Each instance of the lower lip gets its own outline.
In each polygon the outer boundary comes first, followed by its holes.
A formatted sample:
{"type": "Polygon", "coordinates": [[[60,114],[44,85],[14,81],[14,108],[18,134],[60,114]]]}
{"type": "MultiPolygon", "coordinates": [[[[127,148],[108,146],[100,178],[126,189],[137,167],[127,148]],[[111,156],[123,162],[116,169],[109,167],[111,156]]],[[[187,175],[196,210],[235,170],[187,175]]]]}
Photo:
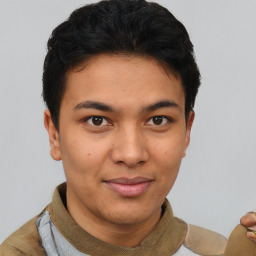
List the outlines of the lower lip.
{"type": "Polygon", "coordinates": [[[136,184],[123,184],[111,182],[105,182],[109,188],[110,187],[113,190],[118,194],[124,197],[137,197],[141,195],[147,190],[151,183],[151,181],[147,181],[149,182],[144,182],[136,184]]]}

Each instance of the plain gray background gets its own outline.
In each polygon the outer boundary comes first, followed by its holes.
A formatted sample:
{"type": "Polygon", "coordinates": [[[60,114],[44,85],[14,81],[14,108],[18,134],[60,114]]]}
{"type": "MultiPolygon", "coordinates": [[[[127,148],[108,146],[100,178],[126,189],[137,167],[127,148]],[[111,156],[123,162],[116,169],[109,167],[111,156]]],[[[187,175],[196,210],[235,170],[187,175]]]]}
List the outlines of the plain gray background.
{"type": "MultiPolygon", "coordinates": [[[[206,227],[228,236],[243,214],[256,207],[255,187],[256,173],[256,77],[256,23],[255,16],[256,0],[217,0],[213,1],[199,0],[159,0],[158,2],[168,8],[186,27],[195,46],[196,57],[202,74],[202,84],[196,103],[196,117],[192,132],[191,144],[184,161],[177,181],[169,196],[176,215],[190,223],[206,227]]],[[[29,219],[39,213],[50,201],[54,187],[64,180],[61,163],[53,161],[49,154],[48,137],[43,125],[43,116],[44,106],[41,96],[41,82],[43,61],[46,51],[46,42],[53,28],[66,19],[71,12],[82,5],[94,1],[56,0],[0,0],[0,114],[0,243],[8,235],[29,219]]]]}

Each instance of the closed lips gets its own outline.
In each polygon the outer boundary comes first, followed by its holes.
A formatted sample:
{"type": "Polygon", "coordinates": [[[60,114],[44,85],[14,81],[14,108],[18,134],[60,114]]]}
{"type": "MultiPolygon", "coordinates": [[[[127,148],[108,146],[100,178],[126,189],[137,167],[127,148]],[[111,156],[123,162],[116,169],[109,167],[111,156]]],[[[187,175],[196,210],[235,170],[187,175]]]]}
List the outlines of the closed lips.
{"type": "Polygon", "coordinates": [[[115,192],[121,196],[128,197],[134,197],[142,195],[148,188],[153,180],[142,177],[137,177],[135,178],[130,179],[128,178],[118,178],[104,181],[108,187],[109,187],[115,192]]]}

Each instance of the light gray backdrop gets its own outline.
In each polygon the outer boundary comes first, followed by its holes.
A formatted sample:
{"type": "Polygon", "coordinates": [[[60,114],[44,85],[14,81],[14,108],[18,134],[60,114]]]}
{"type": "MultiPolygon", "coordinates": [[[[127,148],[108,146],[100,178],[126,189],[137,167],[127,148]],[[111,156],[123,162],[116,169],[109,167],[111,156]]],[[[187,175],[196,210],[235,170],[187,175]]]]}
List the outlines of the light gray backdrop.
{"type": "MultiPolygon", "coordinates": [[[[196,104],[196,119],[193,127],[191,144],[183,164],[177,181],[169,197],[176,215],[191,223],[203,226],[221,233],[227,236],[238,222],[242,214],[256,207],[256,84],[256,50],[256,23],[255,16],[256,0],[169,0],[157,2],[167,7],[186,25],[194,44],[197,59],[202,75],[202,84],[196,104]]],[[[64,180],[61,164],[53,161],[49,154],[48,138],[43,126],[43,116],[44,106],[41,96],[41,82],[43,61],[46,51],[46,42],[53,28],[65,19],[74,9],[92,1],[72,0],[0,0],[0,171],[0,243],[8,235],[29,219],[39,213],[50,200],[55,186],[64,180]]]]}

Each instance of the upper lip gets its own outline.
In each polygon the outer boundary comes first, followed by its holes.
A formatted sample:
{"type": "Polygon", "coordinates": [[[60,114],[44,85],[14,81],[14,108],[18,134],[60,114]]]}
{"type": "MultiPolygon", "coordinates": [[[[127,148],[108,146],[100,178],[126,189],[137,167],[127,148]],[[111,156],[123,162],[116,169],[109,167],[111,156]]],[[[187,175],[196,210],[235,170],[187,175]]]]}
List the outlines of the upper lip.
{"type": "Polygon", "coordinates": [[[132,178],[120,177],[121,178],[117,178],[106,180],[103,181],[109,183],[114,183],[128,185],[132,185],[146,182],[150,182],[154,180],[152,179],[151,179],[143,177],[136,177],[132,178]]]}

